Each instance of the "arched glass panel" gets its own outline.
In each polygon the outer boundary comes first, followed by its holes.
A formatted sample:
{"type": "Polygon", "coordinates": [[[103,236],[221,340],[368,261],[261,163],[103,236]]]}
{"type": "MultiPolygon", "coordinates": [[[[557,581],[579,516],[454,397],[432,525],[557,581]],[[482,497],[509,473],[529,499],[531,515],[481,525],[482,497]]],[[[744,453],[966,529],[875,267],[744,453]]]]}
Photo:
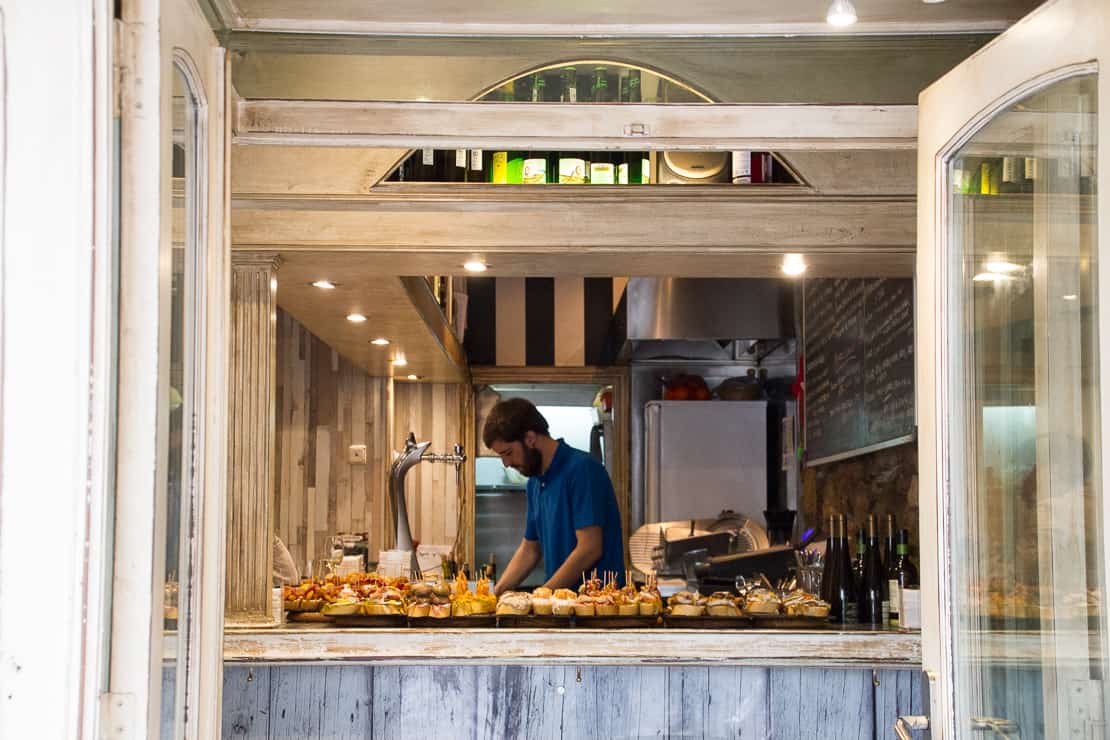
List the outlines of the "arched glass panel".
{"type": "Polygon", "coordinates": [[[583,60],[544,66],[509,80],[478,98],[483,101],[516,102],[607,103],[698,103],[713,102],[709,96],[683,83],[660,72],[619,62],[598,60],[583,60]]]}
{"type": "Polygon", "coordinates": [[[168,431],[162,443],[164,456],[165,518],[163,610],[156,618],[161,620],[164,634],[176,637],[174,653],[165,654],[161,703],[163,737],[180,737],[183,730],[187,676],[190,663],[191,589],[195,581],[194,564],[198,480],[194,411],[200,392],[200,352],[197,341],[201,305],[197,288],[200,259],[204,251],[203,234],[204,186],[200,174],[204,165],[199,104],[187,70],[178,61],[172,73],[172,130],[168,187],[172,194],[169,284],[164,287],[163,299],[169,303],[169,319],[159,363],[167,373],[162,411],[168,422],[168,431]]]}
{"type": "Polygon", "coordinates": [[[1105,585],[1102,561],[1099,388],[1096,177],[1097,75],[1089,74],[1060,81],[1027,96],[995,115],[948,161],[952,293],[949,306],[958,358],[950,401],[952,428],[965,441],[953,445],[951,509],[956,713],[962,728],[997,731],[1008,737],[1073,737],[1084,735],[1085,707],[1097,700],[1106,667],[1100,613],[1105,585]]]}

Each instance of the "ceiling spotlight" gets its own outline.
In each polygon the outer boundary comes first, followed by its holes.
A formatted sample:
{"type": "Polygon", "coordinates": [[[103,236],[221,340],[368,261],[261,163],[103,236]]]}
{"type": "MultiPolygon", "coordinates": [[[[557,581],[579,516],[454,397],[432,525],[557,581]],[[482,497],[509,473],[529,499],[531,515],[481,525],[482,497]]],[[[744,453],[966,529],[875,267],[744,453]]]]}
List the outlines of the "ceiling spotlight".
{"type": "Polygon", "coordinates": [[[488,266],[483,262],[479,260],[472,260],[464,263],[463,268],[469,272],[479,273],[484,272],[488,269],[488,266]]]}
{"type": "Polygon", "coordinates": [[[361,323],[367,320],[366,316],[357,313],[353,313],[346,316],[348,321],[356,323],[361,323]]]}
{"type": "Polygon", "coordinates": [[[407,377],[408,380],[417,381],[415,380],[420,380],[420,376],[413,374],[409,374],[407,377]]]}
{"type": "Polygon", "coordinates": [[[1063,300],[1072,301],[1078,300],[1078,296],[1075,294],[1068,294],[1063,296],[1062,295],[1063,300]]]}
{"type": "Polygon", "coordinates": [[[797,276],[803,274],[807,267],[801,254],[786,254],[781,268],[784,273],[790,276],[797,276]]]}
{"type": "Polygon", "coordinates": [[[945,2],[945,0],[923,0],[924,3],[929,4],[937,4],[945,2]]]}
{"type": "Polygon", "coordinates": [[[372,339],[370,343],[374,345],[381,346],[386,346],[390,344],[390,340],[386,338],[382,337],[377,337],[379,338],[372,339]]]}
{"type": "Polygon", "coordinates": [[[400,356],[391,361],[394,366],[402,367],[407,365],[407,360],[403,357],[400,356]]]}
{"type": "Polygon", "coordinates": [[[327,290],[331,290],[337,288],[337,284],[325,279],[321,279],[311,283],[311,286],[321,289],[327,290]]]}
{"type": "Polygon", "coordinates": [[[826,20],[830,25],[838,27],[843,27],[851,25],[857,22],[857,12],[851,0],[834,0],[829,8],[826,16],[826,20]]]}

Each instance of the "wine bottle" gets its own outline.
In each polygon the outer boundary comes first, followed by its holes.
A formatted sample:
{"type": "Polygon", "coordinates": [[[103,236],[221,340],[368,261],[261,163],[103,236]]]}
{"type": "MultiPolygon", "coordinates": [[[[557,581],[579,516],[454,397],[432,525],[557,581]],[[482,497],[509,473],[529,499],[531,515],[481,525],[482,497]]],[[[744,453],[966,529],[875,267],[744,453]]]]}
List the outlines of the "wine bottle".
{"type": "Polygon", "coordinates": [[[454,182],[465,182],[467,179],[469,158],[467,149],[456,149],[454,152],[454,167],[450,169],[449,181],[454,182]]]}
{"type": "Polygon", "coordinates": [[[832,584],[835,577],[833,571],[838,560],[836,553],[837,540],[836,535],[836,515],[832,514],[829,518],[828,531],[827,533],[821,584],[819,597],[823,600],[831,603],[832,584]]]}
{"type": "Polygon", "coordinates": [[[610,185],[615,184],[615,168],[610,154],[603,152],[592,153],[590,159],[589,180],[591,184],[599,184],[610,185]]]}
{"type": "Polygon", "coordinates": [[[837,563],[833,569],[833,582],[830,588],[830,619],[834,622],[849,624],[856,623],[858,610],[855,585],[853,581],[846,522],[844,515],[840,514],[837,521],[837,533],[838,537],[837,552],[837,563]]]}
{"type": "Polygon", "coordinates": [[[852,564],[852,574],[858,591],[862,585],[864,570],[866,547],[865,531],[862,527],[857,530],[855,545],[855,555],[852,564]]]}
{"type": "Polygon", "coordinates": [[[731,152],[731,180],[733,184],[742,185],[748,185],[752,183],[752,152],[745,150],[731,152]]]}
{"type": "Polygon", "coordinates": [[[546,91],[546,81],[542,73],[537,73],[532,76],[532,86],[530,98],[531,102],[544,102],[547,100],[546,91]]]}
{"type": "Polygon", "coordinates": [[[1022,192],[1027,193],[1033,193],[1035,189],[1036,183],[1038,176],[1038,160],[1034,157],[1024,157],[1024,177],[1022,185],[1022,192]]]}
{"type": "Polygon", "coordinates": [[[891,596],[891,625],[895,626],[900,624],[900,596],[902,588],[915,588],[919,586],[919,576],[917,568],[909,557],[909,529],[904,529],[900,532],[896,550],[897,558],[888,576],[888,586],[891,596]]]}
{"type": "Polygon", "coordinates": [[[641,73],[639,69],[630,69],[628,76],[628,85],[629,89],[627,101],[631,103],[638,103],[642,102],[641,73]]]}
{"type": "Polygon", "coordinates": [[[614,155],[615,166],[616,170],[616,183],[623,185],[630,184],[630,161],[634,154],[626,152],[622,152],[614,155]]]}
{"type": "Polygon", "coordinates": [[[593,102],[598,103],[607,103],[612,101],[612,92],[609,87],[608,83],[607,68],[599,65],[594,68],[594,76],[591,91],[593,102]]]}
{"type": "Polygon", "coordinates": [[[872,513],[867,520],[866,549],[863,558],[863,569],[858,594],[859,605],[858,614],[860,623],[880,627],[883,623],[883,590],[884,572],[881,560],[880,543],[876,518],[872,513]]]}
{"type": "Polygon", "coordinates": [[[896,544],[898,533],[896,527],[896,518],[894,514],[886,514],[886,536],[882,556],[882,563],[884,576],[883,581],[883,602],[884,624],[889,624],[892,604],[887,575],[896,557],[896,544]]]}
{"type": "Polygon", "coordinates": [[[566,103],[574,103],[578,102],[578,95],[577,72],[574,66],[563,67],[560,73],[560,80],[561,80],[559,101],[566,103]]]}
{"type": "Polygon", "coordinates": [[[979,175],[979,195],[991,195],[991,182],[992,176],[990,160],[985,160],[980,164],[979,175]]]}
{"type": "Polygon", "coordinates": [[[521,182],[525,184],[544,184],[548,181],[547,170],[547,157],[541,153],[530,152],[523,155],[521,178],[521,182]]]}
{"type": "Polygon", "coordinates": [[[484,182],[486,178],[484,170],[485,164],[485,158],[483,150],[479,149],[472,149],[470,152],[470,170],[467,176],[467,180],[471,182],[484,182]]]}
{"type": "Polygon", "coordinates": [[[1006,194],[1017,193],[1021,191],[1021,184],[1019,180],[1018,167],[1019,158],[1015,157],[1003,157],[1002,162],[1002,167],[1001,182],[998,188],[998,192],[1006,194]]]}
{"type": "Polygon", "coordinates": [[[640,184],[649,184],[653,181],[651,160],[649,152],[643,152],[641,155],[641,179],[639,180],[640,184]]]}

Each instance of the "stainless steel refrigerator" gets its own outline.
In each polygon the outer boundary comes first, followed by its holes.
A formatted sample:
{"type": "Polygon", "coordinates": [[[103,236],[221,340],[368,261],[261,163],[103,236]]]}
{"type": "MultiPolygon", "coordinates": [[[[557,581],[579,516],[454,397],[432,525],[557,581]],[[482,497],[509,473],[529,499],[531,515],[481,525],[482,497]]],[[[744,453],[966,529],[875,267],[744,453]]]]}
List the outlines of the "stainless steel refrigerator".
{"type": "Polygon", "coordinates": [[[723,509],[745,514],[765,527],[764,511],[768,504],[768,403],[764,401],[650,401],[644,405],[645,434],[644,439],[645,521],[654,522],[716,517],[723,509]]]}

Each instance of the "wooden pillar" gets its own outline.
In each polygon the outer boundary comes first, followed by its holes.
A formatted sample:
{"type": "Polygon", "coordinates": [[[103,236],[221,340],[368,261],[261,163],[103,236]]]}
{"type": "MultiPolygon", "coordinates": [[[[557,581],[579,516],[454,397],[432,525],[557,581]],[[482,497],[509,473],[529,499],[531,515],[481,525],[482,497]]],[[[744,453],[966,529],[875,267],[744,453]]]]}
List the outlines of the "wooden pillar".
{"type": "Polygon", "coordinates": [[[281,259],[276,253],[232,253],[231,344],[230,348],[227,510],[228,514],[225,595],[225,619],[228,624],[256,625],[271,623],[271,589],[274,487],[276,372],[276,275],[281,259]]]}

